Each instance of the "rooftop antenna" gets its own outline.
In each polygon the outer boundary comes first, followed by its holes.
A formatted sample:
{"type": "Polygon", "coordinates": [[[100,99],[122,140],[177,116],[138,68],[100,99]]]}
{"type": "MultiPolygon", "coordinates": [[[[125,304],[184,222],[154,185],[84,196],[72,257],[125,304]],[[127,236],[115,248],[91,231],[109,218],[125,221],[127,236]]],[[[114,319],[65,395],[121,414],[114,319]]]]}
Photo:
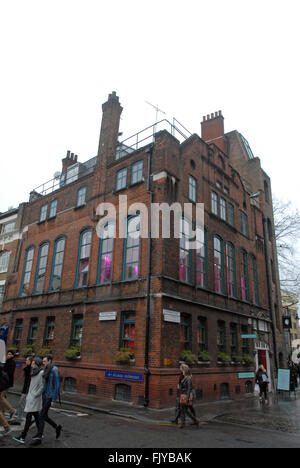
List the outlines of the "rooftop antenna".
{"type": "Polygon", "coordinates": [[[153,127],[153,141],[155,138],[154,136],[156,132],[156,126],[158,118],[158,112],[160,112],[166,115],[166,114],[163,110],[159,109],[158,105],[156,106],[147,101],[145,101],[148,105],[152,106],[156,111],[156,118],[155,123],[153,127]]]}
{"type": "Polygon", "coordinates": [[[146,101],[147,104],[153,107],[156,111],[156,116],[155,125],[157,122],[158,116],[158,112],[160,112],[166,115],[166,112],[162,111],[164,110],[159,109],[158,105],[156,106],[152,104],[151,103],[146,101]]]}

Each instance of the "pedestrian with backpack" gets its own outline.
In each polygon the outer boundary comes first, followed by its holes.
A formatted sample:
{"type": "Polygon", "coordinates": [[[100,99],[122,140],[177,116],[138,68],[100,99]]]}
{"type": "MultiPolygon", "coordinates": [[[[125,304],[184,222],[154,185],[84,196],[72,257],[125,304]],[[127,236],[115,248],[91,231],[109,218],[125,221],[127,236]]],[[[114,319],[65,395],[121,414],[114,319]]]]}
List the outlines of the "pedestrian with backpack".
{"type": "Polygon", "coordinates": [[[6,362],[4,365],[3,370],[8,377],[8,384],[4,390],[0,391],[0,406],[2,409],[2,411],[6,411],[9,413],[10,417],[9,416],[9,421],[11,421],[14,416],[16,412],[15,410],[10,404],[6,398],[6,394],[8,389],[14,386],[14,375],[16,364],[14,360],[14,352],[9,350],[7,353],[7,357],[6,362]]]}
{"type": "Polygon", "coordinates": [[[31,446],[37,446],[41,444],[43,436],[45,423],[46,422],[54,428],[56,433],[56,439],[59,438],[62,430],[62,426],[55,423],[48,415],[49,410],[52,407],[59,397],[60,377],[58,369],[53,363],[53,357],[50,355],[48,355],[43,358],[44,373],[43,376],[44,385],[42,394],[43,402],[42,408],[39,415],[39,430],[36,436],[34,437],[35,441],[31,446]]]}
{"type": "Polygon", "coordinates": [[[34,417],[38,432],[39,430],[39,414],[42,408],[42,393],[44,384],[43,379],[43,375],[44,371],[42,365],[42,358],[37,357],[32,360],[31,367],[31,377],[29,389],[26,398],[26,404],[24,410],[26,414],[26,419],[24,428],[22,432],[19,437],[12,438],[19,443],[24,444],[25,440],[33,419],[34,417]]]}
{"type": "MultiPolygon", "coordinates": [[[[11,429],[4,415],[4,410],[5,406],[0,397],[0,423],[3,427],[5,431],[0,433],[0,437],[3,437],[11,433],[11,429]]],[[[6,391],[9,385],[9,378],[2,365],[1,363],[0,366],[0,395],[6,391]]]]}
{"type": "Polygon", "coordinates": [[[260,390],[260,400],[262,403],[264,398],[265,403],[268,404],[268,398],[267,394],[268,390],[269,378],[267,374],[266,370],[263,365],[260,365],[258,370],[256,374],[256,382],[259,386],[260,390]]]}

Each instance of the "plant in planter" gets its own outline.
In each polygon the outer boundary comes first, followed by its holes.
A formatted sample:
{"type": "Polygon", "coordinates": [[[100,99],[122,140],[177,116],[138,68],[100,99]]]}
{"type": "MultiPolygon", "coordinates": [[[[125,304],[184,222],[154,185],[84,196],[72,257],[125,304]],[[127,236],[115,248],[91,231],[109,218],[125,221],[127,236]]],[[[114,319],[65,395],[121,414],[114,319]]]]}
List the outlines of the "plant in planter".
{"type": "Polygon", "coordinates": [[[237,353],[232,353],[231,357],[231,361],[235,363],[235,364],[242,363],[243,359],[242,356],[237,353]]]}
{"type": "Polygon", "coordinates": [[[222,363],[222,365],[225,365],[231,362],[231,357],[225,353],[223,352],[219,352],[217,358],[218,358],[218,362],[222,363]]]}
{"type": "Polygon", "coordinates": [[[198,361],[199,361],[203,363],[209,363],[212,359],[211,355],[206,351],[201,351],[200,353],[199,351],[198,357],[198,361]]]}
{"type": "Polygon", "coordinates": [[[22,354],[23,357],[33,356],[34,354],[34,345],[32,344],[27,344],[25,348],[23,349],[21,354],[22,354]]]}
{"type": "Polygon", "coordinates": [[[42,348],[37,352],[37,356],[41,358],[42,358],[48,355],[51,355],[52,353],[51,349],[48,347],[44,347],[42,348]]]}
{"type": "Polygon", "coordinates": [[[66,359],[72,360],[76,360],[80,358],[81,353],[80,352],[80,348],[76,346],[72,346],[66,351],[64,355],[66,359]]]}
{"type": "Polygon", "coordinates": [[[243,354],[242,357],[243,364],[247,367],[251,367],[255,362],[253,358],[248,354],[243,354]]]}
{"type": "Polygon", "coordinates": [[[15,354],[13,355],[17,355],[19,354],[19,350],[17,346],[15,345],[11,345],[8,349],[7,351],[11,351],[15,354]]]}
{"type": "Polygon", "coordinates": [[[122,347],[124,348],[120,348],[119,352],[116,355],[116,361],[121,364],[129,364],[131,360],[135,359],[134,358],[134,355],[131,349],[130,348],[126,348],[122,347]]]}
{"type": "Polygon", "coordinates": [[[191,365],[197,362],[197,356],[194,354],[193,354],[191,350],[183,350],[180,356],[180,360],[184,361],[187,365],[191,365]]]}

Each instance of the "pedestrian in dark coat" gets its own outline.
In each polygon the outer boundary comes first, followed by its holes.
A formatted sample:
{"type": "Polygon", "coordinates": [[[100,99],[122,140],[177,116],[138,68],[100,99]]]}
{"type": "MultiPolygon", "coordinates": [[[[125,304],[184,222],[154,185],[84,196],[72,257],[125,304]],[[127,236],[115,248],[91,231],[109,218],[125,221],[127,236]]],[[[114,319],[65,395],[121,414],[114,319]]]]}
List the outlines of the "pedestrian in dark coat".
{"type": "Polygon", "coordinates": [[[44,382],[43,381],[43,376],[42,359],[37,357],[33,359],[31,366],[31,378],[29,390],[26,399],[26,403],[24,411],[26,414],[26,420],[24,429],[20,436],[12,439],[18,442],[24,444],[25,440],[33,419],[33,417],[36,423],[37,429],[39,432],[39,414],[42,408],[42,394],[44,382]]]}
{"type": "Polygon", "coordinates": [[[269,380],[266,370],[263,365],[260,365],[260,366],[256,374],[256,382],[259,386],[260,390],[260,401],[263,401],[263,397],[266,403],[268,404],[268,397],[267,395],[269,380]]]}
{"type": "Polygon", "coordinates": [[[0,425],[2,425],[4,429],[4,432],[1,432],[0,437],[3,437],[11,433],[11,429],[6,419],[4,414],[5,406],[2,402],[1,393],[6,389],[8,385],[8,377],[6,373],[4,373],[4,369],[1,363],[0,364],[0,425]]]}
{"type": "Polygon", "coordinates": [[[33,359],[33,357],[28,356],[30,357],[27,357],[25,362],[25,366],[23,370],[24,375],[24,379],[23,386],[20,399],[18,405],[16,409],[16,419],[11,422],[12,425],[21,425],[22,420],[26,403],[26,397],[28,393],[30,385],[31,379],[31,374],[32,370],[31,366],[33,359]]]}
{"type": "Polygon", "coordinates": [[[192,377],[189,368],[185,363],[181,367],[183,374],[183,378],[180,383],[179,393],[180,395],[180,410],[181,424],[180,428],[184,428],[185,426],[186,415],[188,414],[191,419],[192,419],[194,424],[198,426],[199,424],[198,420],[197,420],[193,406],[192,407],[194,396],[194,392],[192,384],[192,377]]]}
{"type": "Polygon", "coordinates": [[[10,404],[6,398],[6,394],[8,389],[14,386],[14,374],[16,365],[14,359],[14,354],[12,351],[8,351],[7,355],[7,359],[3,369],[4,371],[8,376],[9,381],[7,389],[0,392],[0,405],[2,408],[2,410],[6,410],[10,415],[9,419],[9,423],[11,421],[15,414],[15,410],[10,404]]]}

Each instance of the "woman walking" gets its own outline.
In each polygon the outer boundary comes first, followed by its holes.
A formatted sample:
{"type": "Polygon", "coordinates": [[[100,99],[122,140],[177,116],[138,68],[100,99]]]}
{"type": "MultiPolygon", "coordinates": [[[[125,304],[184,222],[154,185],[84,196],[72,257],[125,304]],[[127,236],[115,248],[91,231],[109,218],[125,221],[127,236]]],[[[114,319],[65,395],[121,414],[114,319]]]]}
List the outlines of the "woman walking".
{"type": "Polygon", "coordinates": [[[42,408],[42,401],[43,379],[43,375],[42,360],[37,357],[33,359],[31,366],[32,369],[31,374],[31,380],[29,389],[26,401],[24,412],[27,413],[26,417],[25,426],[23,431],[19,437],[14,437],[13,439],[18,442],[24,444],[27,434],[32,422],[32,418],[34,418],[38,432],[39,430],[39,413],[42,408]]]}
{"type": "Polygon", "coordinates": [[[267,374],[266,370],[263,365],[260,365],[258,370],[256,374],[256,382],[259,386],[260,390],[260,401],[262,402],[264,398],[265,403],[268,404],[268,398],[267,393],[269,381],[269,378],[267,374]]]}
{"type": "Polygon", "coordinates": [[[182,370],[183,377],[180,383],[179,393],[180,397],[180,410],[181,424],[180,428],[184,428],[185,426],[186,415],[188,414],[191,419],[192,419],[194,424],[198,426],[200,424],[196,418],[195,411],[193,407],[194,391],[192,385],[192,378],[191,373],[189,368],[185,363],[181,367],[181,372],[182,370]]]}

